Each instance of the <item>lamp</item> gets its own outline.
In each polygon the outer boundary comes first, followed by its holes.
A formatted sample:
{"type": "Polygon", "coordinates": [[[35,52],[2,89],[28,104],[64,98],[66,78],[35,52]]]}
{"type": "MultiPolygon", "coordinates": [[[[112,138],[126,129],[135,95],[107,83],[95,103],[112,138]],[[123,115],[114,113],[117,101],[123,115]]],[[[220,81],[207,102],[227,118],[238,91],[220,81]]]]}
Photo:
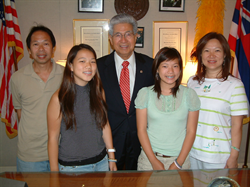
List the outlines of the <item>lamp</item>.
{"type": "Polygon", "coordinates": [[[183,76],[182,80],[182,84],[185,85],[187,85],[187,82],[190,77],[194,75],[195,75],[197,68],[197,63],[196,63],[192,61],[188,61],[186,64],[186,66],[184,68],[183,76]]]}
{"type": "Polygon", "coordinates": [[[66,66],[66,60],[60,60],[56,61],[56,63],[64,67],[66,66]]]}

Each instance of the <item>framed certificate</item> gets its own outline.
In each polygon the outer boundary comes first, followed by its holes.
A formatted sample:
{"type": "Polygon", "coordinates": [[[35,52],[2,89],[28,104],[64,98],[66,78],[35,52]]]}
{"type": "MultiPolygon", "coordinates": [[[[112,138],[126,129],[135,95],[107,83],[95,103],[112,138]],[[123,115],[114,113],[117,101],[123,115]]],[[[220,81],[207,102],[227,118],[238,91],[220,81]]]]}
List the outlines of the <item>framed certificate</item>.
{"type": "Polygon", "coordinates": [[[90,45],[95,51],[97,55],[97,58],[99,58],[110,53],[110,48],[108,38],[108,24],[109,20],[107,19],[98,19],[100,20],[94,19],[74,19],[73,22],[74,35],[73,38],[74,45],[81,44],[79,43],[84,43],[90,45]]]}
{"type": "Polygon", "coordinates": [[[185,67],[186,60],[187,40],[187,29],[188,23],[187,21],[177,22],[156,21],[155,21],[153,23],[153,59],[157,53],[161,48],[166,47],[170,47],[175,48],[178,50],[182,57],[184,65],[185,67]]]}

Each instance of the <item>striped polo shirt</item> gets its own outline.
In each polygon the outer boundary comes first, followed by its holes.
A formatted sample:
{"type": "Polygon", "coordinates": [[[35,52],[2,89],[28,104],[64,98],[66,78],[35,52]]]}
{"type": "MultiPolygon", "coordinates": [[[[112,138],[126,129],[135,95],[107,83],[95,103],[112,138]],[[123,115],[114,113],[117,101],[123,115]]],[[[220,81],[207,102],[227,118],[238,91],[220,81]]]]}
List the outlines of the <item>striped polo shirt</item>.
{"type": "Polygon", "coordinates": [[[201,102],[201,106],[198,123],[197,129],[196,138],[191,151],[190,152],[190,156],[202,161],[210,163],[226,163],[226,162],[230,155],[231,147],[231,116],[248,115],[248,103],[243,83],[238,79],[234,77],[229,76],[227,80],[210,79],[206,79],[200,86],[196,80],[194,81],[191,76],[188,82],[188,87],[193,88],[196,92],[199,97],[201,102]]]}

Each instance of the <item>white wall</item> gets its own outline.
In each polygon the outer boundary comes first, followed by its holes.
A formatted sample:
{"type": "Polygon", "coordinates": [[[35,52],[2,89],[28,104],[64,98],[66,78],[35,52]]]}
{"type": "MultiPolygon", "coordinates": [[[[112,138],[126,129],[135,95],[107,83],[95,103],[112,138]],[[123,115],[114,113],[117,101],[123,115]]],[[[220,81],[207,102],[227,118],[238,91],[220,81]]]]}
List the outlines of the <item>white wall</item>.
{"type": "MultiPolygon", "coordinates": [[[[24,46],[24,58],[18,63],[19,69],[31,61],[27,52],[26,47],[25,40],[29,31],[32,26],[36,25],[36,23],[43,24],[52,30],[56,38],[57,45],[54,60],[65,59],[69,50],[73,44],[73,19],[109,19],[115,15],[116,13],[114,6],[114,0],[104,0],[104,13],[78,13],[78,9],[77,0],[16,0],[16,6],[21,33],[24,46]]],[[[193,43],[195,34],[196,16],[196,12],[198,7],[197,0],[186,0],[185,5],[185,12],[182,13],[178,12],[159,12],[159,0],[149,0],[150,5],[147,13],[144,18],[138,21],[138,26],[144,27],[145,31],[144,40],[144,48],[136,48],[136,51],[147,54],[148,56],[152,56],[152,29],[153,21],[188,21],[188,31],[187,54],[189,54],[193,47],[193,43]]],[[[9,139],[5,133],[4,124],[0,121],[0,166],[15,166],[16,150],[16,146],[17,138],[9,139]]],[[[236,0],[225,0],[226,6],[224,24],[224,34],[227,39],[228,37],[236,0]]],[[[244,158],[245,143],[247,127],[244,126],[243,142],[241,148],[240,157],[239,161],[243,164],[244,158]]],[[[248,159],[250,162],[250,155],[248,159]]]]}
{"type": "MultiPolygon", "coordinates": [[[[16,7],[19,18],[19,22],[25,51],[24,58],[19,63],[19,68],[30,62],[29,56],[26,47],[25,40],[29,31],[32,26],[36,25],[36,23],[43,24],[51,29],[56,37],[57,47],[54,59],[57,60],[66,58],[68,52],[73,44],[73,19],[109,19],[115,15],[116,13],[114,6],[114,0],[104,0],[104,13],[79,13],[78,10],[77,0],[71,0],[18,0],[16,3],[16,7]]],[[[138,21],[138,25],[145,28],[144,48],[136,48],[136,51],[152,56],[152,31],[153,21],[188,21],[188,31],[187,54],[189,54],[193,47],[193,43],[195,34],[196,16],[196,12],[198,8],[197,0],[185,0],[185,12],[159,12],[159,0],[149,0],[149,9],[146,15],[142,19],[138,21]]],[[[228,37],[236,0],[226,0],[226,7],[224,25],[224,34],[227,39],[228,37]]]]}

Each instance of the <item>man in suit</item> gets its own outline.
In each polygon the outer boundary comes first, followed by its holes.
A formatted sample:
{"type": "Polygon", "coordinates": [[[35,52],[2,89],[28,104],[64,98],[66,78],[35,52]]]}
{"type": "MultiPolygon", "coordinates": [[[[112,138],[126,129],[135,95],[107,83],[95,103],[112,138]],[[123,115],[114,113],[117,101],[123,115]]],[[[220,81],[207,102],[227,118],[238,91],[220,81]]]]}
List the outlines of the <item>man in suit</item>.
{"type": "Polygon", "coordinates": [[[137,162],[141,149],[137,134],[136,117],[136,113],[134,101],[139,90],[143,87],[149,86],[153,84],[153,77],[151,71],[153,59],[145,55],[134,52],[134,48],[137,36],[137,22],[133,17],[127,14],[120,14],[115,16],[110,20],[109,27],[109,40],[114,50],[112,53],[97,60],[98,68],[105,92],[108,109],[108,116],[112,131],[114,146],[116,150],[115,154],[117,161],[117,166],[118,170],[124,169],[129,170],[137,170],[137,162]]]}

